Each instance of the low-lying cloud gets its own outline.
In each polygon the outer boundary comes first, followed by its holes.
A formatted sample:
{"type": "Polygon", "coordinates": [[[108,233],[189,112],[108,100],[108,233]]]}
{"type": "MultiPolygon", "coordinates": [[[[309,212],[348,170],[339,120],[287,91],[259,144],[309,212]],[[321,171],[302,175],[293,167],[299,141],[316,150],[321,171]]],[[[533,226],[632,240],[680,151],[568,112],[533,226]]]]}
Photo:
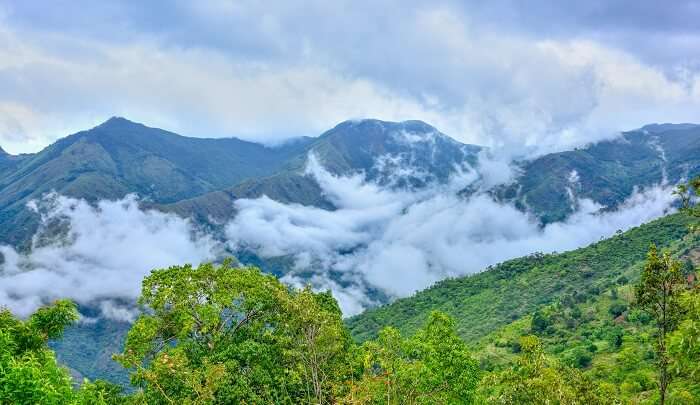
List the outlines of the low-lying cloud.
{"type": "Polygon", "coordinates": [[[318,288],[329,288],[335,292],[346,315],[356,314],[374,301],[365,292],[370,288],[378,289],[393,298],[407,296],[444,278],[474,273],[499,262],[538,251],[549,252],[573,249],[661,216],[669,210],[673,199],[670,187],[659,186],[635,193],[614,212],[600,212],[602,206],[588,199],[576,199],[577,211],[565,222],[540,227],[534,219],[510,205],[497,202],[484,192],[468,198],[460,197],[457,192],[467,183],[481,177],[472,172],[460,173],[451,183],[415,193],[385,189],[364,181],[361,175],[350,177],[335,177],[311,160],[310,174],[316,177],[329,198],[339,208],[333,211],[312,207],[282,204],[265,197],[253,200],[240,200],[235,203],[239,213],[226,229],[232,247],[252,249],[263,257],[292,256],[297,266],[282,279],[294,284],[312,281],[318,288]]]}
{"type": "Polygon", "coordinates": [[[25,317],[39,306],[57,298],[71,298],[82,304],[99,308],[103,317],[131,321],[136,314],[126,303],[135,301],[139,294],[141,281],[152,269],[185,263],[197,263],[221,258],[224,249],[253,251],[262,258],[289,257],[294,264],[281,279],[291,285],[311,284],[317,289],[333,291],[346,316],[356,314],[384,299],[407,296],[444,278],[472,274],[501,261],[535,252],[564,251],[582,246],[668,213],[673,201],[670,187],[663,185],[637,191],[615,211],[600,211],[603,207],[590,200],[576,198],[574,186],[570,195],[576,212],[565,221],[540,227],[535,219],[510,205],[494,201],[483,187],[492,185],[493,179],[504,178],[502,165],[482,159],[479,172],[468,167],[456,171],[451,181],[415,191],[384,187],[366,180],[362,173],[342,178],[329,173],[312,156],[306,173],[316,179],[335,210],[277,202],[267,197],[238,200],[233,208],[239,213],[225,228],[226,241],[216,241],[212,236],[200,234],[190,221],[166,213],[140,210],[135,195],[116,201],[102,201],[93,207],[85,201],[54,195],[33,203],[33,208],[42,213],[42,231],[35,237],[32,251],[24,255],[7,246],[0,248],[5,260],[0,266],[0,304],[25,317]],[[68,223],[70,231],[60,237],[52,237],[51,226],[58,220],[68,223]],[[477,192],[467,198],[458,193],[468,185],[477,192]]]}
{"type": "Polygon", "coordinates": [[[175,216],[154,211],[140,211],[135,195],[116,201],[102,201],[93,207],[85,201],[52,194],[39,201],[34,201],[31,205],[42,214],[42,227],[34,239],[33,248],[29,254],[23,254],[7,246],[0,247],[4,262],[0,266],[0,304],[20,316],[26,316],[42,305],[59,298],[70,298],[81,304],[99,306],[103,315],[114,319],[127,320],[133,319],[133,312],[114,301],[134,302],[139,295],[142,278],[153,269],[178,264],[212,260],[217,256],[218,244],[209,236],[198,234],[190,222],[175,216]],[[69,225],[69,233],[56,237],[46,236],[58,220],[69,225]]]}

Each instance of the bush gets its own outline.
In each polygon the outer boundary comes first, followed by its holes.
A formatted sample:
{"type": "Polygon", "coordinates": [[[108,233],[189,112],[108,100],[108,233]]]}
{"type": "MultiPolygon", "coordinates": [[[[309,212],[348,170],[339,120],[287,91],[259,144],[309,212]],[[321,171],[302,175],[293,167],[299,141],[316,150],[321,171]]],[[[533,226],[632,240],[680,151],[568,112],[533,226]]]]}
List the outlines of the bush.
{"type": "Polygon", "coordinates": [[[610,306],[608,312],[614,317],[612,318],[616,318],[623,314],[627,309],[628,308],[626,304],[620,303],[615,303],[610,306]]]}
{"type": "Polygon", "coordinates": [[[583,368],[587,367],[591,364],[592,360],[592,356],[590,352],[586,348],[582,347],[578,347],[574,349],[566,356],[565,361],[569,366],[577,368],[583,368]]]}
{"type": "Polygon", "coordinates": [[[551,319],[547,316],[541,311],[537,310],[533,315],[531,322],[531,329],[533,333],[541,333],[547,330],[547,329],[551,324],[551,319]]]}

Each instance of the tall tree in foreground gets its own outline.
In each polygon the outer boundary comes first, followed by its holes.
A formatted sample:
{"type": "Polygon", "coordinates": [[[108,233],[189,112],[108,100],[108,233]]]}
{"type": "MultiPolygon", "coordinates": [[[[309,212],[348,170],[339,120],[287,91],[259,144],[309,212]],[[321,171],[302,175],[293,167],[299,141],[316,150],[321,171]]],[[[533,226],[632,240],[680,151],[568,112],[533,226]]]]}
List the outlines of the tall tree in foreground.
{"type": "Polygon", "coordinates": [[[681,306],[678,299],[685,285],[685,280],[681,271],[681,263],[673,259],[668,252],[658,253],[656,246],[652,245],[648,253],[647,260],[641,276],[641,279],[635,290],[636,306],[648,314],[655,320],[657,337],[655,347],[658,371],[660,404],[665,404],[667,388],[671,380],[671,375],[668,370],[669,362],[666,341],[667,335],[674,330],[678,323],[681,313],[681,306]]]}
{"type": "Polygon", "coordinates": [[[288,289],[273,276],[264,274],[255,267],[234,268],[228,260],[221,265],[203,264],[195,268],[187,264],[154,271],[144,280],[140,302],[145,310],[129,331],[123,353],[115,357],[122,365],[133,370],[132,383],[141,388],[136,400],[147,403],[191,403],[195,404],[264,403],[328,403],[338,375],[338,362],[342,362],[347,342],[337,304],[329,295],[316,294],[308,290],[296,291],[288,289]]]}
{"type": "Polygon", "coordinates": [[[386,328],[380,334],[377,340],[365,343],[359,352],[360,367],[363,371],[360,380],[352,386],[342,403],[355,404],[468,404],[473,403],[475,391],[480,375],[477,363],[472,357],[464,342],[456,333],[453,321],[443,313],[433,312],[424,327],[412,338],[405,340],[395,328],[386,328]]]}

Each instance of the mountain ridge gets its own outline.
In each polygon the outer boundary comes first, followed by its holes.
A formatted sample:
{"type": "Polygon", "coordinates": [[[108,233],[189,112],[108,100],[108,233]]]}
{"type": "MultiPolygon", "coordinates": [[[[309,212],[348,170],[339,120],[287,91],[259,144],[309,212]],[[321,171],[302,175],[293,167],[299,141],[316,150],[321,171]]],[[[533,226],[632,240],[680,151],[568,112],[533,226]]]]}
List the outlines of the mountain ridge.
{"type": "MultiPolygon", "coordinates": [[[[0,242],[27,248],[39,218],[26,207],[27,202],[51,191],[94,202],[100,199],[118,199],[130,193],[137,193],[145,206],[193,218],[206,226],[213,226],[209,220],[224,221],[234,216],[233,201],[242,198],[255,198],[265,195],[278,201],[334,209],[315,180],[304,172],[309,153],[313,153],[326,170],[336,175],[363,174],[366,179],[384,186],[418,188],[434,182],[445,182],[459,165],[477,166],[483,147],[460,143],[425,122],[417,120],[393,122],[370,119],[344,121],[316,137],[302,137],[273,147],[233,138],[193,138],[138,123],[116,116],[93,128],[62,138],[36,154],[20,155],[0,155],[0,242]]],[[[574,150],[545,155],[515,163],[520,173],[511,184],[496,187],[491,194],[500,201],[513,204],[521,210],[531,212],[544,224],[563,220],[575,210],[570,197],[591,199],[612,210],[636,189],[667,181],[673,182],[700,173],[700,126],[693,124],[650,124],[637,130],[622,133],[619,137],[574,150]]]]}

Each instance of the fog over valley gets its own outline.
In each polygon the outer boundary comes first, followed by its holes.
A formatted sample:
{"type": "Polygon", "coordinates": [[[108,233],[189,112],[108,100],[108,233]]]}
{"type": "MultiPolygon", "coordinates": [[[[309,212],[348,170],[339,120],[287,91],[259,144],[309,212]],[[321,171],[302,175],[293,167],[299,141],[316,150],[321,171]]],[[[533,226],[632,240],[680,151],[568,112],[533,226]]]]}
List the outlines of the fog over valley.
{"type": "MultiPolygon", "coordinates": [[[[211,233],[189,219],[151,209],[139,209],[139,197],[133,194],[119,200],[102,200],[94,204],[53,193],[29,203],[31,209],[41,214],[41,227],[33,237],[31,251],[23,252],[4,245],[0,250],[5,259],[0,268],[0,305],[8,306],[14,313],[24,317],[55,298],[68,297],[81,304],[99,308],[104,317],[134,320],[134,306],[143,277],[153,269],[178,264],[218,260],[245,250],[265,259],[283,258],[286,264],[281,279],[292,286],[312,285],[316,290],[332,290],[346,317],[360,313],[363,309],[411,294],[445,278],[471,274],[508,259],[533,253],[572,250],[673,211],[672,184],[662,183],[638,189],[612,210],[578,194],[581,178],[575,171],[568,176],[567,197],[574,212],[563,221],[542,225],[531,213],[514,208],[514,204],[497,200],[491,193],[499,180],[513,181],[515,168],[498,161],[484,151],[473,167],[467,163],[455,168],[445,182],[433,181],[422,187],[397,186],[390,176],[421,177],[409,165],[371,182],[362,172],[339,176],[328,171],[313,153],[308,155],[303,175],[317,181],[324,197],[334,205],[332,209],[276,201],[266,196],[238,199],[229,208],[235,215],[222,226],[223,232],[211,233]]],[[[375,165],[387,156],[376,159],[375,165]]]]}

